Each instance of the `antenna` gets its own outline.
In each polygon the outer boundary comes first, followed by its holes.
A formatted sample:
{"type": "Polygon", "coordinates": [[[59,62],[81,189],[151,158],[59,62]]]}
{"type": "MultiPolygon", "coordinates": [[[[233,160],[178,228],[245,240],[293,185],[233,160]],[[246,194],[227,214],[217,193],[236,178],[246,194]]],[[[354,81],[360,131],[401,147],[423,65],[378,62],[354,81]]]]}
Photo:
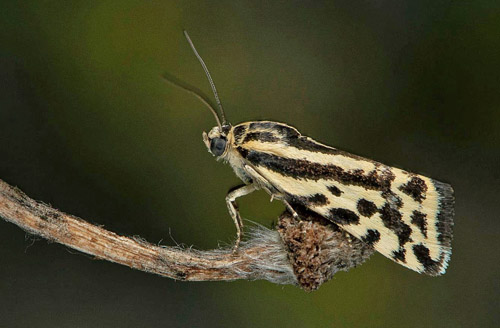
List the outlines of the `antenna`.
{"type": "Polygon", "coordinates": [[[183,30],[184,34],[194,53],[198,59],[203,68],[208,79],[215,97],[216,101],[217,104],[220,110],[222,119],[222,124],[225,125],[226,123],[225,115],[222,104],[218,96],[218,94],[214,83],[212,79],[209,71],[206,65],[201,57],[198,53],[186,30],[183,30]]]}
{"type": "Polygon", "coordinates": [[[201,91],[195,89],[194,87],[190,86],[174,77],[166,73],[165,72],[162,76],[165,80],[173,85],[186,91],[198,98],[204,104],[208,107],[214,116],[215,118],[220,131],[222,131],[221,123],[216,111],[213,107],[201,92],[201,91]]]}

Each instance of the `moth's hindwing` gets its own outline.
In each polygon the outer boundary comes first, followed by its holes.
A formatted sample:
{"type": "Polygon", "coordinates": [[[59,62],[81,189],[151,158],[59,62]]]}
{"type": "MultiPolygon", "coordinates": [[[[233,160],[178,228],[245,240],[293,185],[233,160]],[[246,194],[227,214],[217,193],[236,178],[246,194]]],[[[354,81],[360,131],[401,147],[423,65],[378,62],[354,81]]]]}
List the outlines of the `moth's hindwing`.
{"type": "Polygon", "coordinates": [[[283,198],[293,206],[302,206],[317,213],[333,222],[356,237],[369,244],[385,256],[415,271],[435,275],[444,274],[451,252],[451,245],[454,208],[453,190],[450,185],[419,175],[388,166],[326,146],[300,134],[296,129],[281,123],[260,121],[239,124],[232,129],[233,139],[233,150],[245,165],[249,165],[269,183],[269,190],[278,190],[283,198]]]}

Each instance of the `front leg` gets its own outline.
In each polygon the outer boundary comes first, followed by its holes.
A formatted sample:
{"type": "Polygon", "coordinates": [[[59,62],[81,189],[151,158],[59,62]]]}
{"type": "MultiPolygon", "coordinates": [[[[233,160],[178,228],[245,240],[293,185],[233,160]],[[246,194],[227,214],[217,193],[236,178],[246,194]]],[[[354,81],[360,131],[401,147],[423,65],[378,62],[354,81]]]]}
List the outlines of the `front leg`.
{"type": "Polygon", "coordinates": [[[233,248],[233,252],[237,250],[241,239],[243,224],[241,217],[238,210],[238,206],[235,200],[239,197],[246,195],[256,190],[257,186],[253,183],[249,185],[241,185],[237,187],[230,190],[226,197],[226,203],[230,214],[235,224],[237,232],[237,239],[233,248]]]}

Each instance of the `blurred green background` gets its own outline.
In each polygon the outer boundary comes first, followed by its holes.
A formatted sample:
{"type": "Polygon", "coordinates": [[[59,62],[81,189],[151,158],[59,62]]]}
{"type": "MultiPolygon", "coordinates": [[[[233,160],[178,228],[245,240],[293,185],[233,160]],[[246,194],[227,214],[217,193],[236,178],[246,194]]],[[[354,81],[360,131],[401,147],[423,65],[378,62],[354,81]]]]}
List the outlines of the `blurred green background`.
{"type": "MultiPolygon", "coordinates": [[[[0,178],[23,189],[30,196],[123,234],[141,236],[152,242],[173,245],[175,241],[206,250],[233,241],[236,232],[223,201],[228,188],[240,183],[228,166],[216,162],[202,144],[201,133],[216,125],[211,115],[196,99],[165,83],[159,76],[166,71],[210,94],[210,89],[200,66],[183,37],[182,28],[187,29],[213,75],[231,123],[263,119],[283,121],[297,127],[304,134],[338,148],[451,183],[457,194],[455,238],[449,270],[443,277],[431,278],[408,270],[377,254],[361,267],[337,275],[317,291],[308,294],[295,287],[275,285],[267,282],[177,282],[83,256],[67,248],[29,236],[13,225],[0,220],[0,321],[4,327],[344,327],[489,327],[498,326],[500,281],[499,251],[500,131],[500,7],[497,1],[273,1],[1,1],[0,18],[0,178]]],[[[261,191],[239,200],[244,218],[269,226],[284,207],[261,191]]]]}

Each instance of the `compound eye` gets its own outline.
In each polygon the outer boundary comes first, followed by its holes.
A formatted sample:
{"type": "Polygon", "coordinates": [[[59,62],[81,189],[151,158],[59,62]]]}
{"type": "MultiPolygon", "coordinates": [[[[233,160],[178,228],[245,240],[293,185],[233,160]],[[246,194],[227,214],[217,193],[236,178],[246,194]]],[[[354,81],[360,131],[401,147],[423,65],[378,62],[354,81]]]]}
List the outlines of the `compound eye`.
{"type": "Polygon", "coordinates": [[[213,155],[217,156],[221,156],[224,152],[226,145],[226,140],[227,139],[215,137],[217,138],[213,138],[210,142],[210,150],[213,155]]]}

